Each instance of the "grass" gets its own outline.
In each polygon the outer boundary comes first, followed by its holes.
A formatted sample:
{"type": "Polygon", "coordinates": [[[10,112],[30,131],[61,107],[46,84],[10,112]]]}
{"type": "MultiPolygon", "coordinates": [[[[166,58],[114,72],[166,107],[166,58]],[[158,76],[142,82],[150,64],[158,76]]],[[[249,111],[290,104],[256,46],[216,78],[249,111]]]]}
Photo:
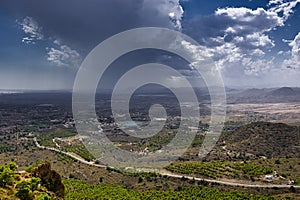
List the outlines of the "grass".
{"type": "Polygon", "coordinates": [[[95,159],[93,155],[89,152],[83,144],[74,144],[69,146],[65,146],[64,145],[63,150],[68,152],[72,152],[78,155],[84,159],[88,161],[94,160],[95,159]]]}
{"type": "Polygon", "coordinates": [[[43,146],[54,147],[56,146],[54,142],[53,141],[54,138],[62,138],[71,137],[77,135],[77,134],[74,130],[66,129],[57,129],[55,131],[43,134],[41,134],[37,137],[37,141],[43,146]]]}

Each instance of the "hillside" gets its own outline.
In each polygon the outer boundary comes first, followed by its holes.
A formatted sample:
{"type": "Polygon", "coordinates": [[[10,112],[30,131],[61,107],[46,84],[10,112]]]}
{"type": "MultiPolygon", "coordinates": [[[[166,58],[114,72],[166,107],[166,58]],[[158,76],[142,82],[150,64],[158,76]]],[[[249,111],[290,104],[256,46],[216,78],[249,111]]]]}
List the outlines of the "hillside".
{"type": "Polygon", "coordinates": [[[224,133],[221,137],[217,145],[207,158],[210,159],[233,160],[242,159],[249,159],[261,157],[274,158],[284,158],[289,157],[300,158],[300,147],[299,143],[300,139],[300,128],[295,126],[290,126],[285,124],[279,123],[259,122],[246,125],[240,127],[233,131],[224,133]]]}
{"type": "Polygon", "coordinates": [[[9,163],[0,167],[0,200],[8,199],[35,200],[48,200],[52,199],[55,200],[59,200],[64,199],[65,189],[60,176],[56,171],[52,170],[49,163],[36,164],[36,165],[31,167],[26,171],[17,171],[17,167],[16,163],[9,163]]]}
{"type": "MultiPolygon", "coordinates": [[[[144,199],[223,199],[247,199],[251,200],[258,199],[275,199],[271,196],[266,196],[258,194],[250,194],[237,190],[223,191],[216,188],[211,188],[204,186],[197,185],[195,180],[192,182],[190,187],[178,186],[177,190],[168,189],[164,190],[158,189],[146,190],[136,190],[122,185],[114,184],[89,184],[80,180],[68,179],[62,180],[59,174],[53,170],[52,171],[49,163],[37,164],[28,168],[27,172],[23,171],[16,171],[17,167],[16,163],[10,163],[0,167],[0,199],[15,200],[41,200],[84,199],[133,199],[137,200],[144,199]]],[[[143,185],[148,181],[152,181],[152,177],[146,177],[140,176],[140,184],[143,185]]],[[[153,180],[155,182],[162,177],[155,176],[153,180]]]]}

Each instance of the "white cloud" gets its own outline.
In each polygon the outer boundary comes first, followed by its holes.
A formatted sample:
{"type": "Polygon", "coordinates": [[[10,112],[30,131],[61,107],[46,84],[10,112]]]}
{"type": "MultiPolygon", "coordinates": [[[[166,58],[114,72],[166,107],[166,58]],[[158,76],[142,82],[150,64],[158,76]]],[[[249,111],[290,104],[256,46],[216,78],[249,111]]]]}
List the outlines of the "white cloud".
{"type": "Polygon", "coordinates": [[[268,4],[269,6],[275,4],[279,4],[283,3],[283,0],[270,0],[268,4]]]}
{"type": "Polygon", "coordinates": [[[247,84],[248,86],[252,84],[278,85],[289,85],[297,79],[295,74],[299,75],[300,71],[294,69],[300,69],[300,33],[292,40],[282,40],[290,45],[291,50],[286,52],[280,51],[277,55],[285,56],[290,55],[283,63],[283,67],[280,69],[280,62],[275,62],[275,57],[269,56],[268,51],[275,46],[275,42],[269,37],[269,33],[279,27],[284,26],[286,21],[291,15],[295,7],[300,0],[291,1],[287,2],[283,0],[274,0],[269,3],[269,9],[257,8],[258,9],[241,8],[224,8],[218,9],[215,13],[215,17],[222,16],[221,21],[223,20],[226,25],[219,31],[219,35],[211,37],[218,38],[223,37],[225,41],[217,43],[213,43],[217,46],[208,46],[213,55],[213,58],[226,76],[226,82],[238,84],[247,84]],[[285,74],[288,78],[283,79],[281,74],[285,74]],[[243,79],[248,81],[243,83],[243,79]]]}
{"type": "Polygon", "coordinates": [[[171,77],[167,77],[165,81],[166,81],[166,84],[170,85],[175,88],[179,88],[183,86],[183,85],[187,85],[184,83],[186,83],[186,79],[185,77],[177,76],[169,76],[171,77]]]}
{"type": "Polygon", "coordinates": [[[176,29],[181,30],[182,27],[181,22],[183,15],[184,11],[181,5],[180,4],[179,0],[144,0],[144,6],[147,7],[152,7],[149,5],[155,5],[155,8],[160,14],[168,16],[170,20],[173,24],[176,29]]]}
{"type": "Polygon", "coordinates": [[[193,71],[195,66],[201,66],[201,62],[202,62],[209,57],[213,56],[212,55],[209,51],[209,49],[205,47],[201,46],[197,46],[185,40],[182,40],[180,43],[179,48],[184,48],[189,55],[193,58],[194,62],[190,63],[190,67],[193,71]]]}
{"type": "MultiPolygon", "coordinates": [[[[262,8],[252,9],[243,7],[237,8],[221,8],[217,9],[213,15],[196,22],[199,22],[199,32],[201,44],[209,49],[208,50],[219,67],[220,68],[225,68],[228,64],[232,65],[236,62],[237,67],[247,67],[240,64],[239,60],[245,57],[251,57],[253,60],[253,64],[255,59],[261,59],[261,56],[265,55],[269,49],[275,46],[274,42],[268,35],[269,32],[279,26],[283,26],[283,19],[276,13],[262,8]]],[[[196,26],[196,24],[190,24],[191,27],[196,26]]],[[[197,32],[195,28],[191,30],[197,32]]]]}
{"type": "Polygon", "coordinates": [[[247,35],[246,37],[249,42],[254,46],[259,47],[271,46],[275,46],[274,42],[266,35],[262,34],[258,32],[255,32],[255,33],[247,35]]]}
{"type": "Polygon", "coordinates": [[[47,55],[47,60],[57,66],[62,67],[77,67],[79,66],[81,61],[81,57],[79,53],[75,50],[71,49],[68,45],[63,45],[61,40],[57,39],[49,38],[45,38],[43,34],[42,33],[42,27],[40,27],[36,21],[31,17],[26,16],[21,22],[18,23],[22,26],[23,33],[24,32],[27,36],[22,39],[22,42],[29,44],[34,44],[39,40],[46,39],[53,43],[53,46],[58,46],[58,48],[48,47],[46,47],[47,55]]]}
{"type": "Polygon", "coordinates": [[[300,69],[300,31],[291,42],[290,40],[289,46],[291,47],[291,51],[289,52],[290,56],[289,58],[284,60],[283,63],[283,68],[296,69],[300,69]]]}
{"type": "MultiPolygon", "coordinates": [[[[264,25],[264,30],[269,30],[273,28],[273,26],[282,25],[282,20],[278,17],[276,13],[266,10],[262,8],[257,8],[256,10],[252,10],[244,7],[234,8],[226,7],[228,8],[220,8],[215,11],[215,15],[227,16],[233,20],[240,22],[252,23],[256,21],[256,22],[259,22],[255,20],[270,22],[264,25]]],[[[258,23],[257,24],[256,26],[260,26],[263,27],[258,23]]]]}
{"type": "Polygon", "coordinates": [[[35,44],[35,41],[38,40],[42,40],[43,38],[42,29],[35,20],[31,17],[27,16],[21,21],[23,22],[19,22],[19,25],[21,25],[22,29],[27,36],[25,37],[23,37],[22,42],[29,44],[35,44]]]}
{"type": "Polygon", "coordinates": [[[232,43],[224,43],[223,45],[212,48],[209,49],[209,50],[213,56],[212,58],[216,61],[219,68],[222,68],[225,62],[234,62],[240,59],[242,54],[241,53],[240,49],[235,45],[232,43]]]}
{"type": "MultiPolygon", "coordinates": [[[[232,73],[243,73],[239,75],[250,76],[257,76],[264,75],[269,72],[274,68],[274,58],[267,56],[269,50],[275,46],[275,42],[270,38],[269,33],[279,27],[283,26],[288,17],[293,13],[293,9],[300,0],[291,1],[287,2],[279,0],[274,0],[269,3],[269,9],[259,8],[253,9],[242,7],[237,8],[233,7],[220,8],[215,11],[214,15],[204,18],[198,18],[201,20],[195,21],[199,23],[199,30],[200,40],[214,60],[219,69],[223,69],[223,72],[229,73],[233,70],[234,72],[232,73]],[[235,66],[236,70],[233,69],[235,66]]],[[[299,60],[299,45],[294,39],[293,41],[287,41],[294,50],[291,50],[292,58],[287,63],[295,65],[299,60]]],[[[191,28],[197,24],[190,24],[191,28]]],[[[195,27],[190,30],[195,30],[195,27]]]]}
{"type": "Polygon", "coordinates": [[[215,15],[220,16],[226,16],[233,20],[235,21],[233,22],[247,22],[244,24],[240,23],[240,25],[244,25],[244,28],[248,28],[245,26],[250,25],[249,29],[250,28],[258,28],[262,31],[272,30],[275,26],[282,25],[282,19],[275,12],[261,8],[258,8],[254,10],[247,8],[243,7],[235,8],[226,7],[228,8],[220,8],[215,11],[215,15]],[[265,24],[261,24],[258,22],[266,22],[265,24]]]}
{"type": "Polygon", "coordinates": [[[255,60],[247,58],[244,58],[242,61],[242,63],[245,67],[244,71],[246,75],[254,75],[256,76],[263,75],[269,72],[269,71],[273,65],[273,59],[269,60],[265,59],[255,59],[255,60]]]}
{"type": "Polygon", "coordinates": [[[276,54],[280,55],[284,54],[284,51],[280,51],[276,54]]]}
{"type": "Polygon", "coordinates": [[[300,53],[299,55],[300,51],[300,31],[295,37],[293,41],[289,44],[292,48],[292,54],[295,58],[296,56],[299,61],[300,59],[299,59],[300,57],[300,53]]]}
{"type": "Polygon", "coordinates": [[[75,50],[72,49],[66,45],[61,45],[58,49],[54,48],[46,48],[48,56],[47,60],[59,67],[77,67],[79,66],[81,61],[81,57],[79,53],[75,50]]]}
{"type": "Polygon", "coordinates": [[[268,72],[273,64],[273,59],[261,59],[265,55],[264,51],[257,48],[254,49],[244,50],[233,43],[228,43],[224,42],[223,45],[214,47],[195,46],[185,41],[182,41],[181,44],[188,52],[190,52],[194,59],[196,63],[191,63],[191,67],[195,66],[205,58],[211,57],[214,60],[216,65],[219,70],[228,70],[228,68],[237,67],[243,67],[243,70],[240,71],[245,75],[250,76],[257,76],[264,73],[268,72]]]}
{"type": "Polygon", "coordinates": [[[287,20],[290,15],[293,14],[294,11],[293,10],[295,6],[299,3],[300,3],[300,0],[285,1],[283,0],[272,0],[269,2],[269,6],[274,6],[269,9],[270,13],[271,12],[277,13],[279,15],[283,15],[281,16],[284,21],[287,20]]]}
{"type": "Polygon", "coordinates": [[[225,33],[224,38],[227,42],[234,42],[237,46],[249,48],[250,47],[254,48],[263,47],[273,47],[274,43],[269,37],[266,33],[274,29],[279,26],[283,26],[283,19],[277,15],[277,13],[262,8],[258,8],[254,10],[243,7],[238,8],[219,8],[215,13],[216,17],[220,16],[229,19],[228,25],[224,27],[226,30],[220,30],[221,34],[223,32],[225,33]]]}

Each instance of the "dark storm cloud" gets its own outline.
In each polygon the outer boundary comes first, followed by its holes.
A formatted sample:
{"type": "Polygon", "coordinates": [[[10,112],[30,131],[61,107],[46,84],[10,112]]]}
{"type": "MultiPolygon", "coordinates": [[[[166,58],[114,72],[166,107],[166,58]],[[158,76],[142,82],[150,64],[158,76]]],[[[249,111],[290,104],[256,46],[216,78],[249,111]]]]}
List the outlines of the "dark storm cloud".
{"type": "Polygon", "coordinates": [[[0,7],[12,12],[17,18],[22,19],[27,16],[34,18],[41,27],[44,38],[57,39],[61,40],[66,44],[74,48],[84,52],[88,51],[100,42],[112,35],[128,29],[146,26],[156,26],[172,28],[172,24],[167,13],[160,12],[157,6],[164,1],[157,0],[150,4],[144,4],[144,0],[111,0],[107,1],[97,0],[45,0],[41,1],[35,0],[12,0],[8,1],[0,1],[0,7]]]}

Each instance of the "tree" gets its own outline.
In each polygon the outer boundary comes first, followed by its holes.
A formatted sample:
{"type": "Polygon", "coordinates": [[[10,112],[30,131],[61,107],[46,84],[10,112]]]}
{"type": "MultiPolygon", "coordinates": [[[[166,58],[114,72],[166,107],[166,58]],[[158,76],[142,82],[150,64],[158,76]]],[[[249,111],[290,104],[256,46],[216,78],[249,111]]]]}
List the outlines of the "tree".
{"type": "Polygon", "coordinates": [[[39,185],[41,181],[41,179],[36,177],[32,177],[32,178],[30,182],[30,187],[32,191],[37,190],[39,189],[39,185]]]}
{"type": "Polygon", "coordinates": [[[275,164],[281,164],[280,160],[278,159],[276,159],[275,162],[275,164]]]}
{"type": "Polygon", "coordinates": [[[26,181],[21,181],[23,182],[18,183],[16,187],[17,191],[16,196],[20,198],[22,200],[29,200],[33,199],[33,193],[31,189],[31,185],[30,182],[26,181]]]}
{"type": "Polygon", "coordinates": [[[16,168],[16,164],[14,163],[9,163],[9,164],[2,166],[0,166],[0,186],[3,187],[7,186],[8,185],[12,185],[14,183],[15,177],[14,171],[16,168]]]}
{"type": "Polygon", "coordinates": [[[51,198],[48,194],[44,193],[39,195],[36,197],[36,200],[51,200],[51,198]]]}
{"type": "Polygon", "coordinates": [[[7,168],[8,167],[13,171],[15,171],[17,168],[17,166],[15,162],[9,162],[11,163],[7,164],[7,168]]]}
{"type": "Polygon", "coordinates": [[[139,176],[138,179],[138,183],[141,183],[143,181],[143,177],[141,176],[139,176]]]}

